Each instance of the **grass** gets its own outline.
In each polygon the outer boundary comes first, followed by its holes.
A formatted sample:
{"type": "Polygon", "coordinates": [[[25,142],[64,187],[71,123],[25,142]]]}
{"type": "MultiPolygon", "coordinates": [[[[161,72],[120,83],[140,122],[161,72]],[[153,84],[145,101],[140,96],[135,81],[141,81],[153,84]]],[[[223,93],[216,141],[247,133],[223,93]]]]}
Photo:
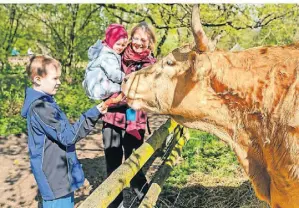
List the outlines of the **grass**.
{"type": "Polygon", "coordinates": [[[166,208],[170,207],[181,208],[190,208],[194,207],[207,208],[268,208],[267,204],[257,199],[245,173],[240,166],[234,153],[226,144],[215,137],[204,132],[194,130],[190,130],[190,139],[184,148],[182,157],[178,164],[174,169],[164,185],[163,190],[156,205],[160,208],[166,208]]]}

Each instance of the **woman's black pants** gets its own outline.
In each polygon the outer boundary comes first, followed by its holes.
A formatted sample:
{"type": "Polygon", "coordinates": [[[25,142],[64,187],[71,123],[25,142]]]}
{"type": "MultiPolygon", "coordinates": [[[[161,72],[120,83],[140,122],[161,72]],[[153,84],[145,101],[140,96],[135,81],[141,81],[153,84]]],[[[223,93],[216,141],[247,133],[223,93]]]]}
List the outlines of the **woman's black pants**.
{"type": "MultiPolygon", "coordinates": [[[[122,164],[123,156],[124,155],[126,160],[130,156],[134,149],[138,148],[143,144],[145,131],[140,129],[139,132],[142,137],[141,141],[131,135],[126,133],[124,129],[106,123],[102,126],[105,126],[102,131],[103,133],[103,138],[104,148],[106,163],[107,173],[107,177],[116,169],[122,164]]],[[[147,191],[149,187],[144,174],[141,169],[133,178],[130,183],[139,200],[141,200],[147,191]]],[[[118,196],[109,206],[109,208],[118,208],[123,207],[123,191],[118,196]]]]}

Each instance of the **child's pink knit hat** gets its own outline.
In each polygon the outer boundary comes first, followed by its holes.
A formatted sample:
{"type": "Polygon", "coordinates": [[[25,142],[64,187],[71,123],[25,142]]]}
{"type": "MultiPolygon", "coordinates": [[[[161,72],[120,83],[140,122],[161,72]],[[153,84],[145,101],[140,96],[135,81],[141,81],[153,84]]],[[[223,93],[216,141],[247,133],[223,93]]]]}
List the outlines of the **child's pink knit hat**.
{"type": "Polygon", "coordinates": [[[107,45],[111,48],[113,48],[113,46],[119,39],[124,38],[128,38],[128,36],[127,32],[124,27],[124,26],[119,24],[113,23],[114,24],[110,24],[106,30],[106,34],[105,41],[107,45]]]}

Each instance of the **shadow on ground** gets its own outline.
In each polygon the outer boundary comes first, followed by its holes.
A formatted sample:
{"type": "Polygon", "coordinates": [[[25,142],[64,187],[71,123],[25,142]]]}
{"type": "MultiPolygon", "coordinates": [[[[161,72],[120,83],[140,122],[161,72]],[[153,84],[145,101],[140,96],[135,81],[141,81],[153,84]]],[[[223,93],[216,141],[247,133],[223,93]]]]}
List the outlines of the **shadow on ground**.
{"type": "Polygon", "coordinates": [[[78,195],[75,199],[75,203],[77,208],[94,190],[103,182],[106,177],[106,168],[105,159],[104,155],[99,157],[93,158],[86,158],[80,159],[80,163],[81,163],[83,168],[84,174],[88,184],[85,184],[85,186],[79,190],[80,194],[76,193],[76,195],[78,195]]]}

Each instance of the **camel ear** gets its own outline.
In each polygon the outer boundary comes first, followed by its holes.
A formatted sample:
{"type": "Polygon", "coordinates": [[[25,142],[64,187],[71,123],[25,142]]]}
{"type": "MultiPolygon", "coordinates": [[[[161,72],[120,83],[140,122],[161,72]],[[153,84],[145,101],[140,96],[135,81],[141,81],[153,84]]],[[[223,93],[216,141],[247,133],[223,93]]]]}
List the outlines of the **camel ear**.
{"type": "Polygon", "coordinates": [[[196,69],[196,63],[197,53],[195,51],[191,51],[193,52],[190,52],[188,58],[190,67],[188,71],[190,75],[192,81],[197,82],[195,81],[199,81],[198,80],[196,69]]]}
{"type": "Polygon", "coordinates": [[[193,52],[190,52],[188,58],[190,65],[190,69],[189,69],[191,73],[195,73],[196,70],[195,67],[196,69],[195,65],[197,53],[195,51],[191,51],[193,52]]]}

